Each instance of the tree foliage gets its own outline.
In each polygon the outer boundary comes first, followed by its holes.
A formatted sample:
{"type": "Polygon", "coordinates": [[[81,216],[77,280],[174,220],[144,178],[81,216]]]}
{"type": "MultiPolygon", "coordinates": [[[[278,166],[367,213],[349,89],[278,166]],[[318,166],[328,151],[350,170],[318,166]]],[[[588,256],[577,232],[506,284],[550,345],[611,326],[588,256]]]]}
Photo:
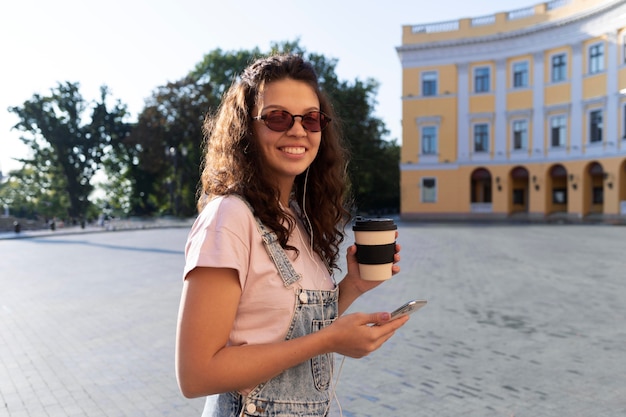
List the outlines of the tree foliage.
{"type": "Polygon", "coordinates": [[[37,170],[33,165],[25,165],[20,169],[13,172],[6,182],[0,185],[0,205],[10,207],[14,216],[29,219],[51,219],[65,212],[69,204],[68,195],[64,192],[65,188],[64,184],[59,182],[63,178],[59,175],[55,175],[50,171],[37,170]]]}
{"type": "Polygon", "coordinates": [[[126,109],[119,102],[112,111],[107,110],[106,100],[109,92],[105,86],[101,88],[100,101],[96,102],[91,109],[91,117],[89,123],[83,123],[82,119],[89,106],[79,91],[79,84],[66,82],[51,90],[51,94],[47,96],[36,94],[29,100],[25,101],[21,107],[13,107],[9,109],[21,119],[14,127],[25,134],[21,139],[31,150],[33,157],[21,160],[25,165],[33,167],[34,171],[22,170],[21,180],[26,183],[30,181],[36,183],[42,178],[50,182],[51,191],[63,193],[68,202],[65,215],[73,219],[83,218],[87,213],[89,206],[89,197],[95,188],[91,181],[99,169],[107,147],[114,138],[115,132],[111,131],[126,114],[126,109]],[[29,173],[37,178],[28,178],[29,173]]]}

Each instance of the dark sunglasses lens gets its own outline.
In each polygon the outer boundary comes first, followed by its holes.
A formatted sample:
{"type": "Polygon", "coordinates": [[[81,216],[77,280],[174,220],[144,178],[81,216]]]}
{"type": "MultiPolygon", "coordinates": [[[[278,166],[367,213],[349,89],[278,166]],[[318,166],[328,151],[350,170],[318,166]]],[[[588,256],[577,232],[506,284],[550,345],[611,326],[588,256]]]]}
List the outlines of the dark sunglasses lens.
{"type": "Polygon", "coordinates": [[[302,117],[302,124],[305,129],[311,132],[318,132],[322,130],[325,125],[325,119],[322,113],[318,112],[310,112],[302,117]]]}
{"type": "Polygon", "coordinates": [[[288,130],[292,126],[293,122],[293,117],[288,112],[284,111],[273,111],[266,115],[265,120],[265,125],[272,130],[280,132],[288,130]]]}
{"type": "MultiPolygon", "coordinates": [[[[282,110],[276,110],[269,113],[263,117],[266,126],[270,129],[277,132],[283,132],[288,130],[294,125],[294,117],[289,112],[282,110]]],[[[313,111],[301,116],[294,116],[297,117],[301,117],[301,123],[305,130],[312,132],[319,132],[327,126],[329,119],[322,113],[318,111],[313,111]]]]}

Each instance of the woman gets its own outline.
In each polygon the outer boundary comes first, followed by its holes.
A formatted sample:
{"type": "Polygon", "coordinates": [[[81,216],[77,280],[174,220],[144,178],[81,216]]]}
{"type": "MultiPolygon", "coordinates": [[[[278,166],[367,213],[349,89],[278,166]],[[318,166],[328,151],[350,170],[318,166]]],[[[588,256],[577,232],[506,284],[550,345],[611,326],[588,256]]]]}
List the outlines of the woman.
{"type": "MultiPolygon", "coordinates": [[[[246,69],[225,95],[216,117],[206,122],[205,131],[208,141],[202,179],[203,196],[199,203],[200,213],[190,233],[186,247],[186,261],[177,335],[176,362],[179,386],[186,398],[219,394],[215,416],[243,416],[286,415],[326,416],[332,395],[333,353],[358,358],[377,350],[408,318],[390,321],[388,313],[357,313],[341,316],[355,299],[380,283],[360,279],[354,244],[347,249],[347,274],[339,284],[335,284],[332,273],[336,269],[344,226],[350,217],[344,206],[346,161],[331,104],[320,90],[314,68],[297,55],[279,55],[257,60],[246,69]]],[[[397,245],[394,263],[399,261],[397,245]]]]}

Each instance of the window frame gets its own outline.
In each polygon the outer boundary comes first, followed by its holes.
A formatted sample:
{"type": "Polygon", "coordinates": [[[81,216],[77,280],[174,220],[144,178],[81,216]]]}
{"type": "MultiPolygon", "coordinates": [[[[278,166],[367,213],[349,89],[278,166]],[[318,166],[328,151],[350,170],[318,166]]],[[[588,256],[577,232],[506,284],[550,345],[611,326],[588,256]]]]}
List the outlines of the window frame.
{"type": "Polygon", "coordinates": [[[438,71],[425,71],[420,74],[421,84],[420,86],[421,90],[421,95],[424,97],[438,96],[438,71]],[[430,76],[434,76],[434,80],[427,80],[425,76],[430,76]],[[428,84],[429,88],[425,88],[428,84]],[[434,88],[431,87],[434,83],[434,88]]]}
{"type": "Polygon", "coordinates": [[[528,60],[519,61],[513,62],[511,67],[512,77],[512,89],[521,89],[529,87],[530,68],[530,64],[528,60]],[[519,65],[523,65],[523,71],[516,71],[516,66],[521,66],[519,65]],[[518,84],[518,74],[520,78],[521,83],[518,84]]]}
{"type": "Polygon", "coordinates": [[[438,126],[434,125],[424,125],[420,127],[420,155],[430,156],[431,155],[437,155],[438,151],[438,126]],[[425,138],[429,138],[429,141],[432,146],[433,150],[429,152],[426,152],[426,148],[425,146],[426,142],[425,138]],[[425,129],[433,129],[433,135],[425,135],[425,129]]]}
{"type": "Polygon", "coordinates": [[[478,153],[482,154],[490,152],[490,123],[474,123],[472,127],[473,133],[472,131],[473,147],[473,153],[478,153]],[[477,150],[477,145],[479,142],[477,141],[478,135],[480,133],[481,139],[485,139],[485,149],[477,150]],[[485,132],[478,132],[477,129],[480,128],[485,127],[485,132]]]}
{"type": "Polygon", "coordinates": [[[491,66],[478,66],[473,69],[473,89],[474,93],[491,93],[491,66]],[[485,70],[485,74],[478,74],[478,72],[485,70]]]}
{"type": "Polygon", "coordinates": [[[588,58],[588,69],[587,73],[591,75],[601,73],[605,71],[605,53],[604,42],[602,41],[589,45],[587,54],[588,58]]]}
{"type": "Polygon", "coordinates": [[[420,180],[420,203],[437,203],[437,177],[422,177],[420,180]],[[428,188],[425,183],[428,181],[433,181],[433,186],[428,188]],[[432,191],[425,191],[432,189],[432,191]]]}
{"type": "Polygon", "coordinates": [[[549,122],[549,128],[550,148],[565,148],[567,144],[567,136],[568,118],[566,114],[558,114],[550,117],[549,122]],[[559,129],[559,144],[554,145],[554,133],[555,129],[559,129]],[[563,119],[563,125],[555,126],[555,121],[563,119]],[[561,128],[563,134],[561,138],[561,128]]]}
{"type": "Polygon", "coordinates": [[[514,151],[521,151],[528,150],[528,141],[529,127],[529,123],[528,119],[514,119],[511,124],[511,149],[514,151]],[[517,133],[521,133],[520,146],[516,148],[517,133]],[[523,131],[518,131],[516,127],[523,125],[523,131]]]}
{"type": "Polygon", "coordinates": [[[588,112],[589,135],[588,140],[589,144],[603,143],[603,131],[604,113],[602,109],[593,109],[588,112]],[[594,120],[594,117],[598,115],[600,116],[598,124],[598,119],[594,120]]]}
{"type": "Polygon", "coordinates": [[[554,83],[563,82],[567,81],[567,57],[568,57],[566,52],[561,52],[563,53],[558,53],[551,56],[551,82],[554,83]],[[560,62],[555,62],[558,58],[560,62]],[[558,74],[558,78],[554,76],[558,74]]]}

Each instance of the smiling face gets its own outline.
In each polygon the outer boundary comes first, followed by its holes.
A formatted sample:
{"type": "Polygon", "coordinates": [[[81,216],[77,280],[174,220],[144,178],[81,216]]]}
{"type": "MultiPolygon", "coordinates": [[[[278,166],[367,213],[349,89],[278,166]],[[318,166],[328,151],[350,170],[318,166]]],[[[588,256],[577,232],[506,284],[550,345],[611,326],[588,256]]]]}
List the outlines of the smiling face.
{"type": "MultiPolygon", "coordinates": [[[[282,203],[288,197],[296,176],[304,172],[316,157],[321,139],[321,132],[310,132],[303,128],[300,117],[296,117],[293,126],[284,132],[278,132],[270,130],[261,119],[253,122],[253,128],[260,149],[269,170],[279,185],[282,203]]],[[[319,100],[313,88],[304,82],[291,79],[283,79],[266,84],[258,105],[254,107],[252,116],[263,116],[274,110],[283,110],[295,115],[302,115],[312,111],[319,111],[319,100]]]]}

